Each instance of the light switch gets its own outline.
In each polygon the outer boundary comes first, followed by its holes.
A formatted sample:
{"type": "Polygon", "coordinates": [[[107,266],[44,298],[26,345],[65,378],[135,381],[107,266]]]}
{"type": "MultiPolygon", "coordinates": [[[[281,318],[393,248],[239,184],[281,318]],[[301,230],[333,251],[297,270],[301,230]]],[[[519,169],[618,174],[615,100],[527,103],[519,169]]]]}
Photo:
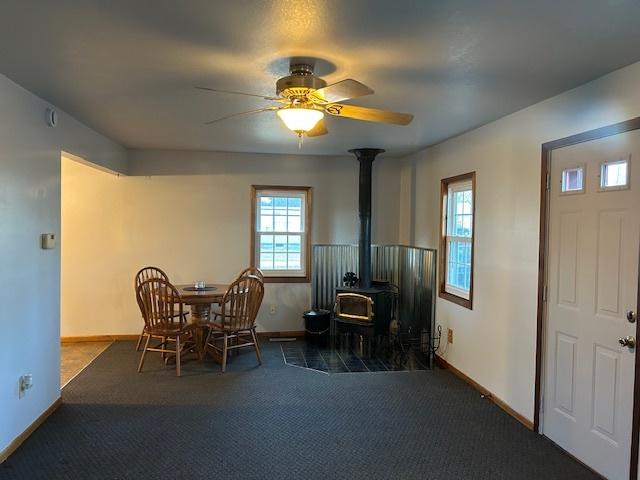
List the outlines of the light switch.
{"type": "Polygon", "coordinates": [[[51,233],[44,233],[42,234],[41,235],[41,248],[44,249],[54,249],[56,246],[56,238],[55,234],[51,233]]]}

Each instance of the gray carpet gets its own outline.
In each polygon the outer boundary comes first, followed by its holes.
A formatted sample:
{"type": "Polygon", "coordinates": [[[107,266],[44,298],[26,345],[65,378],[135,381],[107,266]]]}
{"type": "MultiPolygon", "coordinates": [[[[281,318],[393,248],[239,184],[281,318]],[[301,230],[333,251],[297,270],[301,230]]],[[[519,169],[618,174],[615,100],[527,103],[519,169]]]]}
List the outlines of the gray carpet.
{"type": "Polygon", "coordinates": [[[313,479],[581,479],[598,478],[539,435],[530,432],[447,371],[382,372],[330,375],[284,365],[279,345],[265,344],[263,367],[255,367],[255,358],[249,351],[233,358],[225,375],[214,364],[191,361],[184,366],[183,378],[176,378],[173,369],[163,366],[157,355],[149,356],[145,373],[136,373],[137,356],[131,342],[116,342],[63,390],[64,404],[0,467],[0,479],[204,479],[268,479],[272,478],[313,479]]]}

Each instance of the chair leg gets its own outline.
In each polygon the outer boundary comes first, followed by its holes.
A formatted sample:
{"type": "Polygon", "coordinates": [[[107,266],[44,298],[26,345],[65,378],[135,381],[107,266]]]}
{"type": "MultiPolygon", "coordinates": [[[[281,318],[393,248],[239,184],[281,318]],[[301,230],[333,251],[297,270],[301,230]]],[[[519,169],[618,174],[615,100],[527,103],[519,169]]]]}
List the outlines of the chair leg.
{"type": "Polygon", "coordinates": [[[151,337],[149,334],[146,339],[145,345],[141,355],[140,364],[139,362],[138,373],[142,372],[142,370],[145,358],[151,337]]]}
{"type": "Polygon", "coordinates": [[[224,373],[226,369],[227,358],[228,352],[228,344],[227,346],[228,341],[228,337],[227,333],[224,333],[224,340],[223,338],[224,344],[223,348],[222,367],[222,372],[224,373]]]}
{"type": "Polygon", "coordinates": [[[136,351],[140,351],[140,348],[142,344],[143,339],[145,336],[144,326],[143,329],[139,337],[136,347],[136,351]]]}
{"type": "Polygon", "coordinates": [[[256,332],[255,334],[255,329],[251,329],[251,333],[254,344],[256,354],[259,366],[260,365],[262,364],[260,348],[259,347],[256,332]]]}
{"type": "Polygon", "coordinates": [[[176,372],[178,377],[182,376],[181,375],[181,360],[180,341],[181,337],[179,333],[176,337],[176,346],[175,344],[176,352],[176,372]]]}

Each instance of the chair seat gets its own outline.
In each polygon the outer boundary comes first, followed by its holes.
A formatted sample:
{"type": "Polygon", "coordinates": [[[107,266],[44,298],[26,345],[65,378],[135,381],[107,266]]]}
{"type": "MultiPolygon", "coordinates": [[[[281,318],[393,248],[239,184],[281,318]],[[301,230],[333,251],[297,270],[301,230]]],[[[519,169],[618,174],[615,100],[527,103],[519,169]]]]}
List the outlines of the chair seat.
{"type": "Polygon", "coordinates": [[[175,328],[164,329],[158,328],[146,328],[145,326],[144,333],[154,336],[174,336],[182,333],[186,333],[194,329],[196,325],[190,324],[185,324],[181,326],[177,324],[175,328]]]}
{"type": "Polygon", "coordinates": [[[208,324],[209,328],[215,331],[238,332],[249,332],[256,327],[251,328],[247,328],[233,329],[220,323],[214,321],[208,324]]]}

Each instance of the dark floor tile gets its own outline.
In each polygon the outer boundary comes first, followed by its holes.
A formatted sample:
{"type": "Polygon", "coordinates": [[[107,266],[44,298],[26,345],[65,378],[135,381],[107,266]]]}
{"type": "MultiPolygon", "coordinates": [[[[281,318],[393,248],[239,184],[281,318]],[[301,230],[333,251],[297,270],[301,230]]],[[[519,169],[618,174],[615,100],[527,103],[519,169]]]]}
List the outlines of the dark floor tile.
{"type": "Polygon", "coordinates": [[[384,361],[383,362],[384,366],[390,371],[402,371],[409,370],[404,363],[395,363],[384,361]]]}
{"type": "Polygon", "coordinates": [[[369,371],[387,371],[387,369],[383,362],[379,360],[375,359],[366,359],[362,361],[369,371]]]}
{"type": "Polygon", "coordinates": [[[397,351],[381,348],[366,348],[361,351],[357,349],[341,348],[334,349],[321,347],[303,342],[292,344],[281,345],[281,349],[287,364],[297,366],[304,366],[308,368],[332,373],[353,372],[371,372],[417,370],[423,370],[427,369],[426,363],[421,356],[407,351],[397,351]]]}
{"type": "Polygon", "coordinates": [[[342,361],[336,360],[325,360],[325,363],[329,366],[339,366],[344,367],[344,363],[342,361]]]}
{"type": "Polygon", "coordinates": [[[346,367],[349,371],[354,373],[359,372],[368,372],[369,370],[362,363],[358,364],[353,363],[355,364],[346,364],[346,367]]]}

